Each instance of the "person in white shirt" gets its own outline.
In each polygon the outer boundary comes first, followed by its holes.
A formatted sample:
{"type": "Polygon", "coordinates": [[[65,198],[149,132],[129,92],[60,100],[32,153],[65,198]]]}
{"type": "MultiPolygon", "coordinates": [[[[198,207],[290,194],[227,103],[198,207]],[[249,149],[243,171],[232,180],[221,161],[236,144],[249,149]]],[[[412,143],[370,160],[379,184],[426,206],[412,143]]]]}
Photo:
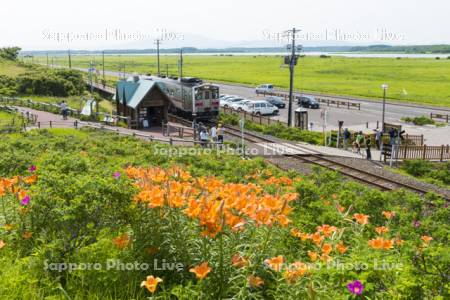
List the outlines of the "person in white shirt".
{"type": "Polygon", "coordinates": [[[206,130],[202,130],[200,133],[200,137],[201,145],[202,147],[206,147],[208,142],[208,132],[206,130]]]}
{"type": "Polygon", "coordinates": [[[217,130],[215,126],[213,125],[210,130],[210,135],[213,142],[217,142],[217,130]]]}

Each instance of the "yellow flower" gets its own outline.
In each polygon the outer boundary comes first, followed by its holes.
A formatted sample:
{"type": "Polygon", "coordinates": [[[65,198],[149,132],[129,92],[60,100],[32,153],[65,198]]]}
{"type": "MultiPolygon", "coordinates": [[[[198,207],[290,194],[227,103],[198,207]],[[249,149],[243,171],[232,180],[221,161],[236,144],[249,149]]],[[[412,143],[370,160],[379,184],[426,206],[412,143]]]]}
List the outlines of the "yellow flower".
{"type": "Polygon", "coordinates": [[[208,262],[203,262],[203,263],[190,269],[189,272],[191,272],[195,274],[197,278],[201,280],[206,277],[208,273],[210,273],[212,269],[209,267],[208,262]]]}
{"type": "Polygon", "coordinates": [[[6,243],[2,240],[0,240],[0,249],[4,248],[6,245],[6,243]]]}
{"type": "Polygon", "coordinates": [[[156,290],[159,283],[163,281],[161,278],[157,277],[155,278],[152,274],[151,276],[147,276],[146,280],[141,283],[141,287],[143,287],[147,288],[147,290],[153,294],[156,290]]]}

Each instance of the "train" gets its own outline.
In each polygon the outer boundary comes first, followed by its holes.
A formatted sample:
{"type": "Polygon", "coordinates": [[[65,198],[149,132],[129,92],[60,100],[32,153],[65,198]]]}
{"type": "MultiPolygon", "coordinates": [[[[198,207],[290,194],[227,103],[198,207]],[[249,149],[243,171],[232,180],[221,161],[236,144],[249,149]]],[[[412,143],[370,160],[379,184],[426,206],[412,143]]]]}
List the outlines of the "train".
{"type": "Polygon", "coordinates": [[[179,79],[174,77],[170,78],[169,77],[151,76],[147,75],[140,78],[142,79],[155,81],[164,93],[165,92],[171,100],[171,104],[169,108],[169,112],[191,120],[210,120],[215,118],[219,115],[220,99],[219,86],[209,83],[204,83],[201,79],[193,77],[184,77],[179,79]]]}

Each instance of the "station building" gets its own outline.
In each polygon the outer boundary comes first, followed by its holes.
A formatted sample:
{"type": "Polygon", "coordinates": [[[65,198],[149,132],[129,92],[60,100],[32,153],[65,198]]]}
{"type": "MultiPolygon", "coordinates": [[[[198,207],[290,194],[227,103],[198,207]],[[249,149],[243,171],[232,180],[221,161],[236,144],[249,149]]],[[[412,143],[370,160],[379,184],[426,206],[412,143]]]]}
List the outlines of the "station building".
{"type": "Polygon", "coordinates": [[[127,118],[129,123],[128,126],[135,129],[143,129],[151,127],[161,126],[163,121],[167,120],[167,116],[170,99],[161,89],[155,81],[140,79],[137,75],[127,80],[122,80],[117,83],[115,96],[117,115],[122,116],[127,118]]]}

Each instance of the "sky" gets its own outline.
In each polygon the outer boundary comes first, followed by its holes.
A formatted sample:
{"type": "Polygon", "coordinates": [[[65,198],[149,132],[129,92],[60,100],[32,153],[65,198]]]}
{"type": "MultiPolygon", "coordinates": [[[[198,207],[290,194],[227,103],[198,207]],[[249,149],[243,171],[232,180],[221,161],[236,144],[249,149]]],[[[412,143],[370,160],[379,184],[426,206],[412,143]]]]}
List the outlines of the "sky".
{"type": "Polygon", "coordinates": [[[17,0],[2,2],[0,14],[0,46],[19,46],[25,50],[49,50],[84,49],[89,50],[139,48],[155,48],[154,41],[157,37],[162,39],[161,48],[174,48],[184,46],[190,46],[202,48],[212,47],[247,46],[282,46],[286,44],[285,30],[295,27],[302,30],[297,37],[303,45],[310,46],[320,45],[415,44],[439,44],[450,43],[450,1],[446,0],[294,0],[259,1],[241,0],[213,1],[199,0],[172,0],[156,1],[152,0],[102,1],[87,0],[67,1],[44,0],[36,1],[26,1],[17,0]]]}

